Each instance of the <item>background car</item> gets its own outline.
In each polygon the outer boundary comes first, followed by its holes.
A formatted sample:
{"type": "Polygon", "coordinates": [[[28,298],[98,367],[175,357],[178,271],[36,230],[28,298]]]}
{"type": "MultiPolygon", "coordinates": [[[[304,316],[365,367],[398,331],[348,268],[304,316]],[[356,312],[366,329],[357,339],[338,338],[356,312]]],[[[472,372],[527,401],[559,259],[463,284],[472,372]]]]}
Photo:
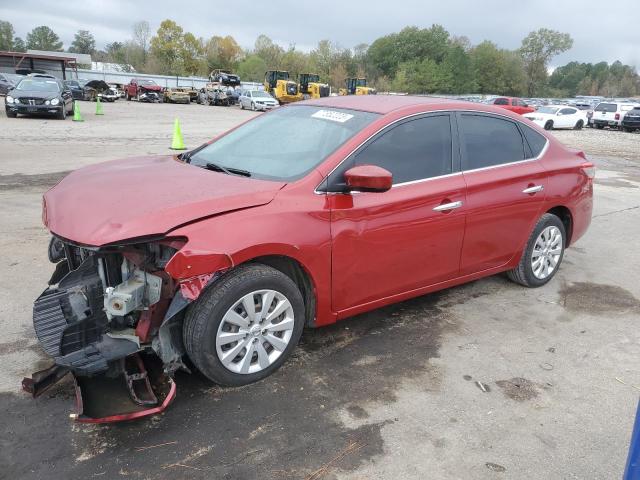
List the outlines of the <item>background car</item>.
{"type": "Polygon", "coordinates": [[[6,94],[10,89],[14,88],[17,83],[24,77],[23,75],[4,73],[0,73],[0,94],[6,94]]]}
{"type": "Polygon", "coordinates": [[[58,118],[64,120],[68,114],[71,114],[73,110],[73,100],[71,92],[62,82],[56,79],[27,76],[18,83],[15,88],[8,93],[5,99],[5,111],[8,118],[16,118],[18,114],[32,115],[37,114],[41,114],[54,115],[58,118]]]}
{"type": "Polygon", "coordinates": [[[489,103],[514,112],[519,114],[523,114],[528,113],[535,111],[534,107],[531,107],[520,98],[512,97],[497,97],[489,103]]]}
{"type": "Polygon", "coordinates": [[[613,128],[620,128],[623,117],[626,113],[634,108],[634,104],[614,101],[605,101],[598,104],[594,110],[592,118],[592,123],[595,128],[602,129],[607,126],[613,128]]]}
{"type": "Polygon", "coordinates": [[[636,105],[633,109],[629,110],[624,116],[621,123],[621,128],[626,132],[632,132],[636,130],[640,130],[640,105],[636,105]]]}
{"type": "Polygon", "coordinates": [[[174,103],[189,104],[191,100],[188,92],[186,92],[181,88],[168,88],[164,90],[163,95],[164,101],[170,103],[174,103]]]}
{"type": "Polygon", "coordinates": [[[263,111],[277,107],[279,104],[277,100],[272,97],[269,93],[262,90],[246,90],[239,97],[239,102],[241,109],[248,108],[252,110],[259,110],[263,111]]]}
{"type": "Polygon", "coordinates": [[[85,98],[84,89],[84,85],[79,82],[81,81],[75,80],[64,80],[64,85],[70,90],[72,94],[73,100],[84,100],[85,98]]]}
{"type": "Polygon", "coordinates": [[[562,105],[550,105],[539,107],[534,113],[525,114],[524,117],[530,120],[546,130],[567,128],[579,130],[586,126],[588,121],[587,112],[574,107],[562,105]]]}

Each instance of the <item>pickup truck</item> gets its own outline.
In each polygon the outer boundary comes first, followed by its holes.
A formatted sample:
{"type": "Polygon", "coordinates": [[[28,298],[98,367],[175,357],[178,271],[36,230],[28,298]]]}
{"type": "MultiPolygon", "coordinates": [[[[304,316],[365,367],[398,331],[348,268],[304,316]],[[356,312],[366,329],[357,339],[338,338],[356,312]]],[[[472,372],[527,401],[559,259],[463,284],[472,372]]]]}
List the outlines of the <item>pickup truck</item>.
{"type": "Polygon", "coordinates": [[[536,111],[535,109],[527,105],[522,99],[514,97],[498,97],[491,100],[489,103],[506,109],[522,115],[536,111]]]}
{"type": "Polygon", "coordinates": [[[163,102],[163,89],[152,80],[146,79],[141,79],[133,78],[128,84],[124,86],[125,94],[127,100],[131,100],[134,99],[143,102],[163,102]]]}

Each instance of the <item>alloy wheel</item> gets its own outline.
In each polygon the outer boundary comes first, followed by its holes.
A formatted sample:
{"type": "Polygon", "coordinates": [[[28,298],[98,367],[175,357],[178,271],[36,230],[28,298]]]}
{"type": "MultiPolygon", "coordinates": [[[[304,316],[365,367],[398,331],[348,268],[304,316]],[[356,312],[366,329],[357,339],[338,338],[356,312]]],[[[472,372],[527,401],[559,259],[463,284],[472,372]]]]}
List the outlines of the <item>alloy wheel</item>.
{"type": "Polygon", "coordinates": [[[561,231],[555,226],[548,226],[540,233],[535,242],[533,251],[531,257],[531,265],[534,276],[539,279],[542,280],[550,276],[556,269],[562,253],[563,245],[563,240],[561,231]]]}
{"type": "Polygon", "coordinates": [[[282,294],[274,290],[259,290],[250,293],[237,300],[226,312],[218,328],[216,336],[216,350],[218,358],[224,367],[230,371],[239,374],[250,374],[260,372],[275,362],[283,353],[289,344],[292,337],[294,326],[294,312],[290,301],[282,294]]]}

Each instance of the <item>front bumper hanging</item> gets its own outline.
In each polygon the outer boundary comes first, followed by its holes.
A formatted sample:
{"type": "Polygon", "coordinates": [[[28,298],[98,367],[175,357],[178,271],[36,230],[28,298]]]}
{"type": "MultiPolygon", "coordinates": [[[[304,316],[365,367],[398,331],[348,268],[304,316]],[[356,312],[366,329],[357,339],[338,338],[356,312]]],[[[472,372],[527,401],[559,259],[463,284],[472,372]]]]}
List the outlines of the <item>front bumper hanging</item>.
{"type": "Polygon", "coordinates": [[[173,380],[163,372],[161,363],[155,357],[136,353],[121,360],[121,372],[115,375],[108,372],[92,376],[78,376],[66,368],[55,365],[47,369],[34,373],[32,377],[23,379],[22,386],[24,390],[32,394],[34,398],[39,396],[60,380],[70,373],[74,378],[76,398],[76,412],[69,415],[72,419],[84,423],[111,423],[137,419],[163,412],[176,397],[176,386],[173,380]]]}

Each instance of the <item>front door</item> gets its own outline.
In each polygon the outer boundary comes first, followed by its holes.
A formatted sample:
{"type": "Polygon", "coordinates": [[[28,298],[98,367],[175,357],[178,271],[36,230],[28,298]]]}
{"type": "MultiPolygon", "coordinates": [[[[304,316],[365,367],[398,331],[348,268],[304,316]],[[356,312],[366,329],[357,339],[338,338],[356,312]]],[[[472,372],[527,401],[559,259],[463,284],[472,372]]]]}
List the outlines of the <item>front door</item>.
{"type": "Polygon", "coordinates": [[[385,193],[364,192],[339,193],[331,195],[332,269],[332,309],[338,312],[454,278],[458,273],[465,221],[465,184],[459,169],[459,157],[452,145],[452,127],[450,115],[440,113],[415,117],[393,124],[371,139],[340,166],[329,178],[329,190],[339,191],[344,172],[355,165],[371,164],[387,169],[393,174],[394,186],[385,193]]]}

